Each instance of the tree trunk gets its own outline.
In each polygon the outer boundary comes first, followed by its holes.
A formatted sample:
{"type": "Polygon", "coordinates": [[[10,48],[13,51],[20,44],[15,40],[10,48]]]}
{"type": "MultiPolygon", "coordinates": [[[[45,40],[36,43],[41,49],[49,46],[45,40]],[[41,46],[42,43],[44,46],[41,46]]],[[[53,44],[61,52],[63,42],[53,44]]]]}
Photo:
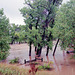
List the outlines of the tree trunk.
{"type": "Polygon", "coordinates": [[[47,49],[46,56],[48,56],[49,50],[49,46],[47,46],[47,49]]]}
{"type": "Polygon", "coordinates": [[[30,41],[29,52],[29,56],[31,56],[31,43],[30,41]]]}
{"type": "Polygon", "coordinates": [[[39,43],[38,45],[39,49],[38,47],[36,55],[38,55],[39,58],[41,55],[42,49],[42,45],[41,47],[39,43]]]}
{"type": "Polygon", "coordinates": [[[40,48],[38,56],[39,58],[41,55],[42,49],[41,45],[40,48]]]}
{"type": "Polygon", "coordinates": [[[35,53],[37,51],[37,47],[35,47],[35,53]]]}
{"type": "MultiPolygon", "coordinates": [[[[29,56],[31,56],[31,46],[32,42],[30,42],[29,47],[29,56]]],[[[33,30],[32,29],[32,24],[30,24],[29,27],[29,29],[33,30]]],[[[31,32],[30,31],[30,33],[31,33],[31,32]]]]}
{"type": "MultiPolygon", "coordinates": [[[[47,40],[47,42],[49,42],[51,38],[52,41],[53,38],[52,33],[51,31],[47,40]]],[[[49,50],[49,46],[47,46],[47,49],[46,56],[48,56],[49,50]]]]}
{"type": "Polygon", "coordinates": [[[54,49],[53,55],[54,57],[57,46],[59,42],[59,39],[58,39],[54,49]]]}

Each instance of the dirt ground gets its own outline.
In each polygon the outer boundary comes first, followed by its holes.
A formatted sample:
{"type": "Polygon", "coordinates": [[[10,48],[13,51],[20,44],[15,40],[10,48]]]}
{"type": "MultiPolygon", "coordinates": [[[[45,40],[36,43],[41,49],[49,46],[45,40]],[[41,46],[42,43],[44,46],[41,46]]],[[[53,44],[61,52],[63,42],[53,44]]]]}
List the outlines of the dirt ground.
{"type": "MultiPolygon", "coordinates": [[[[54,57],[52,55],[54,47],[54,45],[52,51],[50,49],[48,57],[46,57],[46,47],[42,49],[42,53],[41,57],[42,57],[44,61],[52,61],[53,63],[53,69],[54,70],[50,71],[50,75],[75,75],[75,60],[74,59],[70,59],[70,58],[72,54],[66,54],[66,51],[62,51],[59,45],[58,44],[57,50],[54,57]]],[[[11,61],[9,60],[16,58],[14,57],[19,57],[20,61],[19,59],[21,65],[22,63],[23,65],[22,66],[27,68],[28,67],[29,69],[29,66],[25,66],[24,63],[25,58],[26,60],[30,60],[29,56],[28,55],[29,51],[29,47],[28,44],[13,44],[15,45],[10,45],[11,49],[10,48],[10,53],[7,59],[7,61],[11,61]]],[[[34,59],[35,57],[35,51],[33,45],[32,48],[32,52],[31,59],[34,59]]],[[[42,74],[45,75],[49,75],[49,72],[45,73],[47,74],[42,74]]],[[[53,43],[55,46],[56,41],[54,41],[53,43]]]]}

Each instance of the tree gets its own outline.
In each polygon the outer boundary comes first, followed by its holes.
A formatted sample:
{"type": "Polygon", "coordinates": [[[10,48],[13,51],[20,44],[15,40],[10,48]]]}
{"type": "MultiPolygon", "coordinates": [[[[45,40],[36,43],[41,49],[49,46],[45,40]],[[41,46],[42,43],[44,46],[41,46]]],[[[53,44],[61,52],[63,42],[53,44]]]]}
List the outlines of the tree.
{"type": "Polygon", "coordinates": [[[15,42],[20,42],[18,43],[25,42],[25,34],[26,26],[24,25],[20,25],[10,24],[10,30],[9,28],[10,34],[11,35],[9,35],[11,40],[10,43],[13,44],[15,42]]]}
{"type": "MultiPolygon", "coordinates": [[[[21,13],[25,19],[24,20],[26,24],[26,27],[27,25],[29,29],[32,30],[32,27],[35,27],[36,31],[37,29],[39,34],[40,34],[41,39],[40,43],[37,44],[37,46],[35,46],[35,52],[37,47],[37,53],[39,57],[41,54],[42,48],[45,46],[47,46],[47,51],[46,56],[48,56],[48,54],[49,50],[52,45],[50,45],[50,48],[48,44],[53,44],[51,43],[52,39],[52,32],[50,29],[50,31],[47,36],[48,28],[49,27],[51,28],[49,29],[53,28],[54,24],[54,20],[56,11],[56,8],[61,4],[62,0],[25,0],[25,4],[29,7],[25,7],[20,10],[21,12],[21,13]]],[[[32,41],[30,41],[30,45],[29,56],[31,56],[31,47],[32,41]]],[[[35,37],[37,41],[37,34],[35,37]]],[[[30,31],[29,33],[31,33],[30,31]]]]}
{"type": "Polygon", "coordinates": [[[54,30],[54,35],[61,40],[61,48],[64,49],[65,49],[70,46],[74,48],[75,51],[75,0],[71,0],[65,4],[63,4],[57,12],[55,23],[54,30]]]}
{"type": "Polygon", "coordinates": [[[9,47],[10,49],[8,42],[9,29],[9,20],[4,14],[3,9],[0,9],[0,60],[6,59],[7,55],[8,57],[9,51],[9,47]]]}

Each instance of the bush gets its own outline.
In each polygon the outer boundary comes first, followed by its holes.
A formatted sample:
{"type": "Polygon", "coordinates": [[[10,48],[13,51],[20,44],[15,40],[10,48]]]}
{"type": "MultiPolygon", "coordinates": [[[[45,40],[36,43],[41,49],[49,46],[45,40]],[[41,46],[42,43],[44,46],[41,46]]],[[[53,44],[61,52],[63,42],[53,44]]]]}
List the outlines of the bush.
{"type": "Polygon", "coordinates": [[[6,59],[9,53],[9,47],[10,49],[9,45],[5,39],[1,39],[0,42],[0,60],[2,60],[6,59]]]}
{"type": "Polygon", "coordinates": [[[3,9],[0,9],[0,60],[2,60],[6,59],[7,55],[8,57],[9,51],[9,46],[8,42],[9,38],[8,40],[9,32],[9,20],[4,14],[3,9]]]}
{"type": "Polygon", "coordinates": [[[17,58],[10,60],[11,65],[12,64],[17,63],[19,63],[19,58],[17,56],[17,58]]]}
{"type": "Polygon", "coordinates": [[[50,70],[50,65],[49,64],[47,65],[40,66],[39,65],[38,70],[50,70]]]}

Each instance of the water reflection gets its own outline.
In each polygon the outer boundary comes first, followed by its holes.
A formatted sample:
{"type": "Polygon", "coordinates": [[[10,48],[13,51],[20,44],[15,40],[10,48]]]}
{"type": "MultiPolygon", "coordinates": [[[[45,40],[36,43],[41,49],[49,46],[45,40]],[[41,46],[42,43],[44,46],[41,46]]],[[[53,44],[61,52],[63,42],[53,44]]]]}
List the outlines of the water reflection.
{"type": "Polygon", "coordinates": [[[31,61],[31,56],[29,56],[29,60],[31,61]]]}
{"type": "Polygon", "coordinates": [[[60,70],[58,64],[56,60],[55,56],[53,56],[54,61],[54,65],[57,67],[55,67],[59,72],[60,70]]]}
{"type": "Polygon", "coordinates": [[[49,62],[49,57],[47,56],[46,56],[48,64],[49,62]]]}

